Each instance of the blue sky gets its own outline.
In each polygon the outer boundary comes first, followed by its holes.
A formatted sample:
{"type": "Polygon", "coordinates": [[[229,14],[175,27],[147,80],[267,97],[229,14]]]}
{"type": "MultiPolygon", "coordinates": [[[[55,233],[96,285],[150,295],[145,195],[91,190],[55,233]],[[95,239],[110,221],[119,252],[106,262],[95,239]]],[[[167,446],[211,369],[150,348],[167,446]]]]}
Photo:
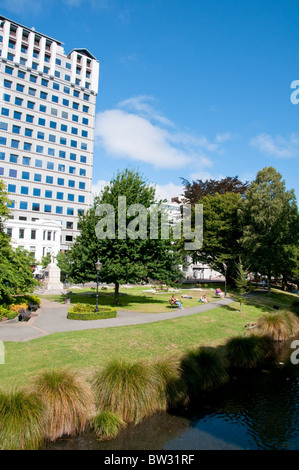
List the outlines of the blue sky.
{"type": "Polygon", "coordinates": [[[299,104],[291,103],[291,83],[299,78],[299,4],[296,0],[41,0],[0,0],[0,11],[5,16],[63,42],[66,54],[76,47],[86,47],[100,62],[99,94],[97,98],[93,182],[95,192],[118,171],[127,167],[136,168],[151,182],[157,185],[158,195],[171,197],[181,193],[181,176],[187,180],[238,176],[243,180],[252,180],[264,166],[274,166],[284,177],[287,189],[294,188],[298,200],[299,194],[298,170],[299,166],[299,104]]]}

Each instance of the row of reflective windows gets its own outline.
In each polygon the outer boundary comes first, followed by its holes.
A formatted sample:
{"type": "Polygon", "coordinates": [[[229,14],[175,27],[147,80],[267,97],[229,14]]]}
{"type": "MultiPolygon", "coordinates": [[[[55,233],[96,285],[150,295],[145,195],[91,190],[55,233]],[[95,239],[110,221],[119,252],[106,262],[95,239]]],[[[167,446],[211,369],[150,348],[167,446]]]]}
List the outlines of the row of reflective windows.
{"type": "MultiPolygon", "coordinates": [[[[55,195],[54,191],[47,189],[42,191],[41,188],[34,187],[36,188],[32,188],[32,196],[36,197],[55,198],[59,200],[65,200],[74,202],[75,198],[74,200],[75,195],[71,193],[63,194],[65,193],[57,191],[55,195]]],[[[7,191],[12,194],[16,194],[17,190],[16,185],[9,183],[7,186],[7,191]]],[[[21,186],[19,191],[21,195],[29,195],[30,189],[28,186],[21,186]]],[[[77,202],[83,203],[86,201],[84,199],[77,202]]],[[[82,188],[81,189],[86,189],[84,188],[86,187],[82,188]]],[[[80,184],[79,187],[80,188],[80,184]]]]}
{"type": "MultiPolygon", "coordinates": [[[[54,76],[65,81],[70,83],[71,81],[71,77],[72,76],[67,73],[66,73],[62,76],[61,72],[57,70],[54,71],[54,76]]],[[[11,75],[13,75],[13,67],[6,65],[5,68],[5,72],[11,75]]],[[[29,67],[33,70],[38,70],[38,63],[33,61],[29,67]]],[[[50,68],[44,64],[42,72],[48,75],[50,72],[50,68]]],[[[26,59],[21,57],[19,60],[20,65],[25,66],[27,66],[27,62],[26,59]]],[[[82,81],[81,79],[76,77],[75,80],[75,84],[78,86],[82,86],[82,81]]],[[[89,89],[90,87],[90,82],[85,81],[84,84],[84,88],[89,89]]],[[[14,61],[14,57],[12,54],[8,55],[8,60],[14,61]]],[[[86,72],[86,78],[90,79],[90,72],[86,72]]],[[[2,51],[0,49],[0,56],[2,55],[2,51]]],[[[18,76],[20,76],[19,73],[18,76]]]]}
{"type": "MultiPolygon", "coordinates": [[[[60,103],[58,95],[51,95],[51,102],[57,104],[61,104],[64,106],[69,107],[70,105],[70,100],[65,98],[64,97],[60,103]]],[[[39,98],[45,100],[49,100],[50,96],[48,92],[40,91],[39,96],[39,98]]],[[[80,103],[73,101],[71,104],[72,109],[80,111],[79,106],[80,108],[80,103]]],[[[36,94],[37,90],[33,88],[29,87],[28,93],[32,96],[36,96],[36,94]]],[[[11,95],[4,93],[3,96],[3,100],[10,103],[11,95]]],[[[82,112],[87,113],[89,112],[89,107],[85,105],[82,105],[82,112]]],[[[18,101],[14,103],[20,106],[22,106],[23,100],[23,98],[19,97],[18,96],[18,101]]],[[[36,102],[29,102],[34,104],[31,104],[31,109],[34,109],[35,103],[36,102]]],[[[6,84],[7,86],[7,81],[6,84]]],[[[28,103],[27,106],[28,108],[28,103]]]]}
{"type": "MultiPolygon", "coordinates": [[[[47,120],[43,118],[38,118],[38,125],[52,129],[59,130],[65,132],[69,132],[74,135],[79,135],[79,129],[73,126],[69,127],[65,124],[61,124],[59,129],[59,124],[55,121],[49,121],[47,127],[47,120]]],[[[21,126],[13,124],[11,130],[14,134],[21,134],[21,126]]],[[[4,121],[0,121],[0,130],[8,131],[8,123],[4,121]]],[[[29,137],[33,137],[33,129],[24,129],[24,135],[29,137]]],[[[44,132],[40,131],[36,131],[36,138],[44,140],[45,136],[44,132]]],[[[81,129],[81,137],[88,138],[88,131],[81,129]]]]}
{"type": "MultiPolygon", "coordinates": [[[[56,197],[56,199],[60,200],[64,200],[64,199],[69,202],[75,202],[75,199],[75,195],[71,193],[69,193],[65,195],[62,193],[57,192],[56,197]]],[[[53,193],[51,190],[46,190],[44,196],[45,198],[52,199],[54,198],[53,193]]],[[[21,195],[28,195],[29,189],[28,187],[21,187],[21,195]]],[[[12,194],[15,194],[16,191],[14,191],[15,187],[15,185],[7,185],[10,186],[10,192],[8,187],[8,191],[12,194]]],[[[78,196],[78,201],[76,201],[77,202],[81,203],[85,203],[85,197],[83,196],[78,196]]],[[[41,193],[39,188],[35,188],[36,190],[34,195],[37,197],[42,197],[37,193],[41,193]]]]}
{"type": "MultiPolygon", "coordinates": [[[[43,145],[35,145],[35,150],[32,143],[28,142],[23,142],[23,150],[31,151],[35,151],[37,153],[43,154],[45,153],[45,149],[43,145]]],[[[21,142],[15,139],[10,139],[10,146],[15,149],[19,149],[21,142]]],[[[67,139],[60,136],[59,142],[57,138],[57,143],[66,146],[67,144],[67,139]]],[[[56,135],[49,134],[48,138],[49,142],[56,143],[56,135]]],[[[7,146],[7,137],[0,137],[0,145],[7,146]]],[[[69,146],[73,148],[77,148],[77,141],[73,140],[70,140],[69,146]]],[[[55,156],[55,149],[51,148],[50,150],[48,147],[48,155],[55,156]]],[[[59,153],[60,158],[65,158],[67,152],[61,151],[65,153],[59,153]]],[[[81,143],[81,150],[87,150],[87,146],[85,147],[84,143],[81,143]]],[[[39,137],[43,140],[44,140],[44,137],[39,137]]]]}
{"type": "MultiPolygon", "coordinates": [[[[41,204],[35,202],[31,204],[31,206],[28,205],[30,204],[26,201],[20,201],[19,204],[19,209],[22,210],[30,210],[38,212],[53,213],[61,215],[65,214],[70,216],[74,216],[76,213],[75,209],[70,207],[69,208],[65,208],[62,206],[58,206],[46,205],[42,208],[41,204]]],[[[17,209],[17,205],[16,201],[10,201],[9,205],[8,203],[9,208],[13,209],[17,209]]],[[[83,214],[84,213],[84,209],[77,209],[77,212],[78,216],[83,214]]]]}
{"type": "Polygon", "coordinates": [[[78,174],[83,177],[87,176],[86,175],[86,168],[80,168],[73,166],[68,166],[68,170],[65,164],[63,164],[51,161],[47,161],[39,159],[34,159],[30,157],[25,156],[21,156],[14,154],[10,154],[6,156],[5,152],[0,151],[0,161],[9,161],[10,163],[14,163],[21,164],[27,166],[33,166],[37,168],[44,168],[48,170],[63,172],[68,171],[68,173],[75,175],[78,174]]]}
{"type": "MultiPolygon", "coordinates": [[[[11,178],[18,178],[18,174],[21,175],[19,178],[27,181],[42,182],[53,185],[56,184],[59,186],[66,186],[70,188],[76,188],[76,184],[75,180],[66,180],[60,177],[55,178],[56,182],[54,184],[54,177],[50,175],[43,175],[40,173],[34,173],[32,177],[28,171],[17,170],[9,167],[7,176],[11,178]]],[[[85,183],[80,181],[78,186],[80,190],[85,190],[85,183]]],[[[0,167],[0,176],[4,176],[4,167],[0,167]]],[[[84,202],[83,200],[78,202],[84,202]]]]}
{"type": "MultiPolygon", "coordinates": [[[[11,89],[13,88],[13,82],[9,80],[5,79],[3,81],[4,87],[11,89]]],[[[16,91],[18,91],[24,93],[25,87],[26,86],[20,83],[16,83],[16,88],[15,86],[16,91]]],[[[66,94],[70,95],[71,90],[69,87],[65,86],[61,87],[61,91],[66,94]]],[[[43,78],[41,78],[41,85],[47,87],[48,87],[49,82],[50,81],[43,78]]],[[[60,89],[60,84],[53,82],[53,89],[59,91],[60,89]]],[[[73,96],[79,98],[80,98],[80,93],[79,91],[74,89],[73,92],[73,96]]],[[[37,83],[37,77],[30,75],[30,82],[37,83]]],[[[83,98],[85,101],[89,101],[89,95],[85,93],[83,93],[83,98]]],[[[34,89],[29,87],[28,93],[32,95],[34,89]]]]}
{"type": "MultiPolygon", "coordinates": [[[[19,155],[15,154],[10,154],[9,161],[12,163],[20,163],[19,158],[18,160],[19,155]]],[[[61,158],[65,159],[66,157],[66,152],[63,150],[59,150],[58,154],[59,158],[61,158]]],[[[75,162],[76,160],[77,162],[77,155],[74,153],[70,153],[69,157],[71,161],[75,162]]],[[[55,157],[55,149],[49,148],[48,151],[48,156],[55,157]]],[[[54,163],[52,162],[48,162],[47,160],[47,169],[50,170],[54,170],[54,163]]],[[[6,160],[6,154],[4,151],[0,151],[0,160],[6,160]]],[[[86,163],[87,159],[85,155],[80,155],[80,163],[86,163]]],[[[81,170],[80,168],[80,176],[86,176],[86,170],[82,168],[81,170]]],[[[42,160],[36,159],[35,162],[40,162],[42,160]]],[[[0,146],[1,144],[1,136],[0,138],[0,146]]],[[[39,166],[39,169],[43,167],[39,166]]],[[[36,163],[35,164],[35,166],[38,166],[36,163]]]]}
{"type": "MultiPolygon", "coordinates": [[[[8,108],[2,107],[1,110],[1,114],[4,116],[10,116],[10,109],[8,108]]],[[[14,119],[22,120],[21,119],[22,115],[23,114],[19,111],[14,110],[13,115],[14,119]]],[[[26,122],[34,123],[34,117],[35,116],[26,114],[26,122]]],[[[55,108],[51,108],[50,113],[53,116],[58,116],[58,110],[55,108]]],[[[74,114],[72,116],[72,121],[74,122],[78,122],[79,124],[79,116],[74,114]]],[[[64,119],[68,119],[69,117],[68,113],[62,111],[61,116],[64,119]]],[[[45,112],[46,114],[46,106],[40,105],[39,107],[39,111],[41,112],[45,112]]],[[[82,124],[87,124],[88,126],[88,118],[84,123],[84,117],[82,120],[82,124]]],[[[30,103],[29,107],[32,106],[30,103]]],[[[34,107],[30,109],[34,109],[34,107]]]]}

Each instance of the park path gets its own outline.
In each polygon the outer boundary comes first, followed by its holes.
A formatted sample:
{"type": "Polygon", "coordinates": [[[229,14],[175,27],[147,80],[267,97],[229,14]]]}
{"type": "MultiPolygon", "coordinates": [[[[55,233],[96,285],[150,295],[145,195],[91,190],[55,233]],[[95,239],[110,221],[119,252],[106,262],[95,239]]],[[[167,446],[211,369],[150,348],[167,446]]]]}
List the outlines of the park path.
{"type": "Polygon", "coordinates": [[[233,299],[225,298],[206,304],[200,304],[194,307],[181,310],[172,308],[169,312],[157,313],[146,313],[131,311],[118,311],[116,318],[86,321],[80,320],[71,320],[67,318],[67,313],[70,306],[43,299],[41,301],[41,305],[35,315],[31,317],[28,322],[20,322],[16,319],[0,323],[0,341],[25,342],[55,333],[73,331],[77,331],[91,329],[115,327],[133,325],[149,323],[187,316],[208,311],[217,307],[231,303],[233,299]]]}

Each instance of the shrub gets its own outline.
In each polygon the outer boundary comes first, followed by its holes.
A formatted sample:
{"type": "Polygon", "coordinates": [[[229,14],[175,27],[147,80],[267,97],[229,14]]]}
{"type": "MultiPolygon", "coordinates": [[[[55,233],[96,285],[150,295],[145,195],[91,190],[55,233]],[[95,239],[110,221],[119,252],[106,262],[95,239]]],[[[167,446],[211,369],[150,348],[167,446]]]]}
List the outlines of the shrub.
{"type": "Polygon", "coordinates": [[[74,320],[92,320],[110,318],[115,318],[117,314],[116,308],[111,307],[107,306],[103,307],[101,305],[98,309],[98,312],[95,312],[95,306],[90,304],[80,304],[78,303],[69,309],[67,317],[74,320]]]}
{"type": "Polygon", "coordinates": [[[21,309],[27,310],[28,306],[28,304],[26,303],[22,303],[20,304],[14,304],[10,305],[9,310],[12,313],[16,313],[16,314],[20,312],[21,309]]]}
{"type": "Polygon", "coordinates": [[[3,450],[38,450],[43,441],[44,407],[42,401],[38,398],[36,394],[23,391],[16,391],[8,392],[0,391],[0,448],[3,450]]]}
{"type": "Polygon", "coordinates": [[[233,337],[227,340],[225,347],[226,347],[226,356],[228,360],[231,367],[236,368],[241,368],[248,369],[257,367],[262,364],[267,357],[269,357],[269,341],[266,340],[259,336],[253,334],[249,336],[239,336],[233,337]]]}
{"type": "Polygon", "coordinates": [[[90,391],[86,383],[79,378],[77,372],[68,370],[55,370],[51,371],[45,371],[38,375],[33,381],[33,385],[34,389],[41,397],[46,407],[46,438],[52,441],[64,435],[75,435],[83,432],[88,422],[90,410],[88,408],[92,402],[90,391]]]}
{"type": "Polygon", "coordinates": [[[10,312],[9,309],[6,308],[0,305],[0,320],[4,317],[8,316],[10,312]]]}
{"type": "Polygon", "coordinates": [[[182,359],[182,366],[183,376],[188,388],[190,395],[197,395],[200,391],[217,389],[225,384],[229,380],[229,376],[227,372],[226,368],[222,359],[214,350],[202,347],[196,350],[189,351],[182,359]]]}
{"type": "Polygon", "coordinates": [[[291,312],[282,311],[278,313],[269,313],[263,316],[257,321],[257,325],[256,332],[263,335],[265,334],[270,336],[274,341],[284,341],[288,339],[294,335],[298,329],[299,326],[298,319],[295,314],[291,312]]]}
{"type": "Polygon", "coordinates": [[[92,427],[95,433],[99,440],[103,441],[104,440],[109,440],[115,438],[118,434],[121,429],[126,425],[124,421],[116,414],[108,410],[103,410],[102,412],[93,418],[92,423],[92,427]]]}
{"type": "Polygon", "coordinates": [[[18,296],[12,298],[13,305],[14,304],[19,303],[17,304],[23,303],[27,304],[27,307],[29,303],[35,304],[39,306],[40,306],[41,300],[38,296],[28,294],[24,295],[18,296]]]}
{"type": "Polygon", "coordinates": [[[96,372],[92,380],[92,386],[94,393],[96,406],[101,410],[109,410],[117,414],[121,419],[127,423],[137,423],[145,417],[155,412],[161,408],[159,393],[157,383],[153,374],[152,367],[141,362],[128,362],[121,359],[117,359],[112,361],[100,371],[96,372]]]}

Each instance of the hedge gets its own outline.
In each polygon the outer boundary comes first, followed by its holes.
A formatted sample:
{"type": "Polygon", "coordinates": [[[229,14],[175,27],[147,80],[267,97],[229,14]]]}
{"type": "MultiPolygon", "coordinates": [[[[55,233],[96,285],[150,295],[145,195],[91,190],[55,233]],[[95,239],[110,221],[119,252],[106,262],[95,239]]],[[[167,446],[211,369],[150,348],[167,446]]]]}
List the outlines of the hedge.
{"type": "Polygon", "coordinates": [[[97,313],[95,310],[95,306],[88,304],[77,304],[70,308],[68,312],[67,318],[74,320],[93,320],[111,318],[116,318],[117,314],[117,309],[112,307],[106,306],[104,307],[100,306],[97,313]]]}

